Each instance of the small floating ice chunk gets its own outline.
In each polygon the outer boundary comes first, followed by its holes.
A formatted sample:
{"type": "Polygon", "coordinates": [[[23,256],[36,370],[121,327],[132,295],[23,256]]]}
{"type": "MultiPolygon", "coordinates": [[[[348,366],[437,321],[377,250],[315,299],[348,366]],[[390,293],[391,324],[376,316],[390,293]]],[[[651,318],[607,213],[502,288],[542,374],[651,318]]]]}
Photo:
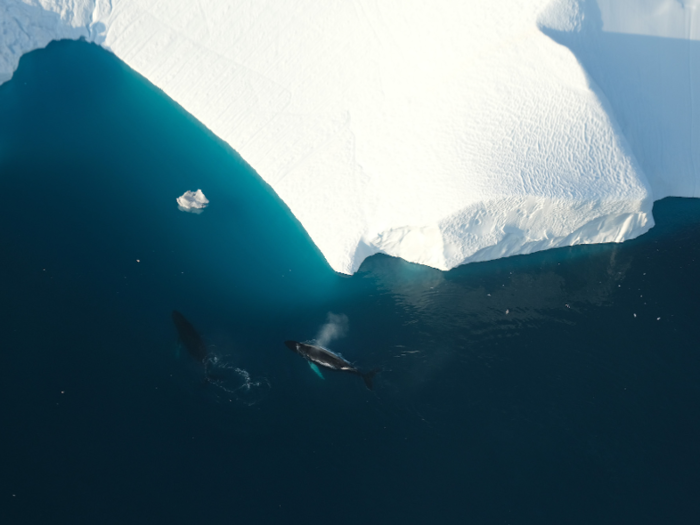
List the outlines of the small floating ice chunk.
{"type": "Polygon", "coordinates": [[[199,214],[210,202],[199,188],[196,192],[191,191],[187,191],[181,196],[177,198],[178,208],[181,211],[190,212],[199,214]]]}

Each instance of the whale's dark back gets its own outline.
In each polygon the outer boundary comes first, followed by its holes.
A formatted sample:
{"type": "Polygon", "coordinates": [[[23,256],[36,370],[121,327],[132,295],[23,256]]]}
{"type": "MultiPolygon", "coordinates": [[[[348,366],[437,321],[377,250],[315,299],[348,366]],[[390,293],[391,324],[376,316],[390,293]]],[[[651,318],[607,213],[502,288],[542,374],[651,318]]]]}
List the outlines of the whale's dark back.
{"type": "Polygon", "coordinates": [[[376,368],[367,372],[362,372],[341,356],[325,348],[315,345],[289,340],[284,342],[287,347],[305,358],[310,362],[335,370],[356,374],[361,376],[369,390],[373,390],[373,377],[382,370],[376,368]]]}
{"type": "Polygon", "coordinates": [[[190,355],[202,363],[206,357],[207,353],[206,347],[200,335],[189,321],[179,312],[175,310],[172,313],[172,318],[177,331],[179,340],[186,349],[190,355]]]}
{"type": "Polygon", "coordinates": [[[339,369],[346,367],[349,368],[353,368],[349,362],[340,356],[322,347],[305,343],[302,343],[294,341],[285,341],[285,345],[297,353],[314,362],[330,368],[339,369]]]}

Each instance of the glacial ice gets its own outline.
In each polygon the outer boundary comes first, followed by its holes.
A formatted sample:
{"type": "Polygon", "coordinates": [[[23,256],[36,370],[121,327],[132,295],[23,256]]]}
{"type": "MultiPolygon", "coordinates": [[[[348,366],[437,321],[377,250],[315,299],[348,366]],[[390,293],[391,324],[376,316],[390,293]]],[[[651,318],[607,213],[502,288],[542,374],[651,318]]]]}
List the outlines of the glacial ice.
{"type": "Polygon", "coordinates": [[[178,208],[182,211],[197,213],[201,213],[203,209],[207,207],[210,202],[199,188],[196,192],[191,191],[187,191],[181,196],[177,198],[178,208]]]}
{"type": "Polygon", "coordinates": [[[700,2],[696,0],[548,0],[372,2],[368,0],[306,0],[239,2],[216,0],[158,2],[154,0],[0,0],[0,83],[10,78],[22,54],[62,38],[82,38],[105,47],[160,88],[243,156],[290,208],[336,271],[353,274],[367,256],[380,252],[444,270],[466,263],[573,244],[622,241],[640,235],[653,226],[652,201],[669,195],[700,197],[700,92],[700,2]]]}

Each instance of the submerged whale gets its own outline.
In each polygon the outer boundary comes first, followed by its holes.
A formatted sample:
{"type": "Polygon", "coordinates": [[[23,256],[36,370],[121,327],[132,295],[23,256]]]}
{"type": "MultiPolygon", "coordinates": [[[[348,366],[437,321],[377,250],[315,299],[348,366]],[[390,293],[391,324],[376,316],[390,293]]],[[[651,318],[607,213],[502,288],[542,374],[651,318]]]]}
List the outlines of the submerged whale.
{"type": "Polygon", "coordinates": [[[173,310],[172,314],[172,318],[175,325],[180,343],[184,346],[188,353],[198,361],[204,363],[207,356],[207,349],[200,335],[193,326],[180,312],[173,310]]]}
{"type": "Polygon", "coordinates": [[[293,341],[284,341],[287,347],[303,357],[313,365],[319,365],[332,370],[343,371],[359,375],[362,377],[368,389],[372,390],[373,386],[373,378],[381,369],[373,369],[367,372],[362,372],[356,368],[349,362],[342,357],[334,353],[329,350],[319,346],[293,341]]]}

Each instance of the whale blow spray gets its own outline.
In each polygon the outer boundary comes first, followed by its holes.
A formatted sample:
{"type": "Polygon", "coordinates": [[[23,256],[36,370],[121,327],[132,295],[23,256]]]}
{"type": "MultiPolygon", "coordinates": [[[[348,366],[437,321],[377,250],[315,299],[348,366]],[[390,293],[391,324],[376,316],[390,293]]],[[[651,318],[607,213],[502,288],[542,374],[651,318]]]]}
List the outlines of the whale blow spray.
{"type": "Polygon", "coordinates": [[[324,347],[334,340],[344,337],[347,333],[349,328],[349,322],[348,317],[344,314],[335,314],[330,311],[327,315],[327,321],[320,329],[315,340],[317,345],[324,347]]]}

